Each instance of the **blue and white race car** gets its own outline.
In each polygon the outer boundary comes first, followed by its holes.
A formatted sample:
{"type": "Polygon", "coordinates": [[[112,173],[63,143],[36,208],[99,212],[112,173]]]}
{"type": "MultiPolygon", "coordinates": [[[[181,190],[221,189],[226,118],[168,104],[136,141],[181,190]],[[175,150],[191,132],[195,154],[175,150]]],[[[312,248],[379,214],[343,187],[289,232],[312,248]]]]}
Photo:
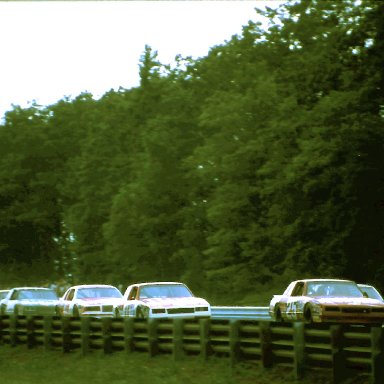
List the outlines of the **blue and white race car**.
{"type": "Polygon", "coordinates": [[[59,301],[56,293],[53,289],[41,287],[17,287],[9,290],[5,298],[1,300],[0,310],[2,315],[30,315],[34,316],[45,315],[51,316],[58,315],[59,301]]]}

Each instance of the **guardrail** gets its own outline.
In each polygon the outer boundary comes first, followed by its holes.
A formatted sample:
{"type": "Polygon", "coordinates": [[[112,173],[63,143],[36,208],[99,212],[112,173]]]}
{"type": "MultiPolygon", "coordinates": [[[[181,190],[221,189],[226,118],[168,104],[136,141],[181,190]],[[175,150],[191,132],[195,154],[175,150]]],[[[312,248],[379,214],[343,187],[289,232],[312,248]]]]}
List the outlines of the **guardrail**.
{"type": "Polygon", "coordinates": [[[204,319],[200,320],[184,319],[158,319],[148,320],[128,318],[106,318],[102,319],[78,318],[7,316],[0,316],[0,344],[16,345],[23,344],[30,348],[41,346],[46,350],[56,349],[68,353],[79,348],[84,355],[93,350],[101,350],[105,353],[141,351],[153,356],[160,354],[169,354],[176,360],[186,356],[199,355],[206,361],[210,356],[227,357],[232,365],[240,361],[256,362],[266,368],[278,365],[291,366],[296,378],[300,379],[313,368],[329,369],[330,382],[340,383],[357,372],[371,377],[371,383],[380,384],[384,383],[384,328],[353,325],[305,324],[301,322],[289,323],[249,320],[204,319]]]}
{"type": "Polygon", "coordinates": [[[253,307],[247,306],[249,307],[231,306],[211,306],[212,319],[243,319],[266,320],[270,322],[271,318],[268,311],[269,307],[253,307]]]}

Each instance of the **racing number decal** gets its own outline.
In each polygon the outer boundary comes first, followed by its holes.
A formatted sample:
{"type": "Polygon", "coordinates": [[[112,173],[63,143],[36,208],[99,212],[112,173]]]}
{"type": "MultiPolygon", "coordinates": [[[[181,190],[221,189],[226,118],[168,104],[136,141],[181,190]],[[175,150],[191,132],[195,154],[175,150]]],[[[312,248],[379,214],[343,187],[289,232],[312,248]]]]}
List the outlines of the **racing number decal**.
{"type": "Polygon", "coordinates": [[[288,318],[295,318],[297,313],[297,302],[293,301],[289,302],[287,304],[286,314],[288,318]]]}

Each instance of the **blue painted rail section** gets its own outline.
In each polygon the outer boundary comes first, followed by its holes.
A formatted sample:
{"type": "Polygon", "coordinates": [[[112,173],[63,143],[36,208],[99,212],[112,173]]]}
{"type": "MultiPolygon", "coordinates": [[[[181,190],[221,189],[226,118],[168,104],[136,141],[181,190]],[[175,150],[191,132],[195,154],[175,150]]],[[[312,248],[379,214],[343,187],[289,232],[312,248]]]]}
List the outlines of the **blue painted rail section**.
{"type": "Polygon", "coordinates": [[[212,319],[225,319],[258,320],[263,320],[270,321],[271,318],[268,312],[268,307],[257,307],[243,306],[245,307],[237,306],[211,306],[212,319]]]}

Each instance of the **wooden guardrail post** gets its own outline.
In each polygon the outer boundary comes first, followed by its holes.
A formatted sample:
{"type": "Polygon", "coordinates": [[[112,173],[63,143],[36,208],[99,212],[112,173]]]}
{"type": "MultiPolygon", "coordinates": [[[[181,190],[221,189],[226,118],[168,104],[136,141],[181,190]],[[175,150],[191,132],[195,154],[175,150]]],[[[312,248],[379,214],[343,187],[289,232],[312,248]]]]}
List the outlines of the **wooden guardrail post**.
{"type": "Polygon", "coordinates": [[[380,326],[376,327],[371,327],[371,343],[372,353],[371,360],[372,358],[371,367],[371,372],[372,376],[371,380],[372,384],[380,384],[384,383],[384,335],[383,328],[380,326]]]}
{"type": "Polygon", "coordinates": [[[236,363],[240,361],[241,357],[240,338],[240,321],[236,319],[230,322],[229,335],[230,358],[231,364],[232,366],[236,365],[236,363]]]}
{"type": "Polygon", "coordinates": [[[209,356],[210,355],[212,351],[211,347],[210,334],[210,326],[211,320],[209,319],[201,319],[199,323],[200,327],[200,357],[201,357],[203,361],[207,361],[209,356]]]}
{"type": "Polygon", "coordinates": [[[50,316],[46,316],[44,319],[44,338],[43,336],[44,349],[47,351],[52,349],[52,341],[53,335],[52,337],[53,323],[53,318],[50,316]]]}
{"type": "Polygon", "coordinates": [[[64,353],[66,353],[70,352],[72,348],[72,344],[71,329],[70,318],[66,317],[64,317],[63,316],[61,325],[62,327],[62,349],[64,353]]]}
{"type": "Polygon", "coordinates": [[[3,331],[5,327],[4,320],[4,316],[0,314],[0,344],[1,346],[4,342],[4,338],[3,337],[4,331],[3,331]]]}
{"type": "Polygon", "coordinates": [[[90,326],[91,318],[87,317],[82,317],[81,320],[81,350],[83,355],[85,355],[89,353],[90,347],[90,326]]]}
{"type": "Polygon", "coordinates": [[[35,326],[34,321],[34,317],[28,316],[26,319],[26,331],[27,339],[26,344],[27,342],[27,348],[29,349],[33,348],[36,344],[36,341],[34,331],[35,326]]]}
{"type": "Polygon", "coordinates": [[[331,347],[332,360],[333,378],[333,383],[340,383],[346,379],[349,375],[349,373],[346,364],[346,357],[344,349],[345,340],[344,342],[344,327],[342,324],[330,325],[331,347]]]}
{"type": "Polygon", "coordinates": [[[173,357],[175,361],[181,360],[184,356],[183,342],[184,326],[184,320],[181,318],[175,318],[173,321],[173,357]]]}
{"type": "Polygon", "coordinates": [[[305,324],[302,322],[293,322],[293,330],[294,352],[294,374],[297,381],[302,378],[304,374],[306,368],[305,353],[305,324]]]}
{"type": "Polygon", "coordinates": [[[271,323],[268,321],[259,321],[260,331],[260,335],[261,357],[261,361],[262,367],[267,368],[272,367],[273,363],[272,337],[271,327],[271,323]]]}
{"type": "Polygon", "coordinates": [[[111,330],[112,318],[102,318],[102,324],[103,344],[103,350],[105,354],[109,354],[113,352],[112,339],[111,330]]]}
{"type": "Polygon", "coordinates": [[[10,318],[9,334],[10,338],[10,344],[12,347],[16,346],[18,342],[17,331],[17,320],[18,320],[16,315],[11,315],[10,318]]]}
{"type": "Polygon", "coordinates": [[[124,318],[124,343],[125,351],[129,353],[133,352],[134,350],[134,318],[128,317],[130,318],[124,318]]]}
{"type": "Polygon", "coordinates": [[[148,324],[147,322],[148,330],[148,348],[149,356],[153,357],[154,356],[158,354],[158,346],[157,327],[158,323],[157,319],[148,319],[148,324]]]}

